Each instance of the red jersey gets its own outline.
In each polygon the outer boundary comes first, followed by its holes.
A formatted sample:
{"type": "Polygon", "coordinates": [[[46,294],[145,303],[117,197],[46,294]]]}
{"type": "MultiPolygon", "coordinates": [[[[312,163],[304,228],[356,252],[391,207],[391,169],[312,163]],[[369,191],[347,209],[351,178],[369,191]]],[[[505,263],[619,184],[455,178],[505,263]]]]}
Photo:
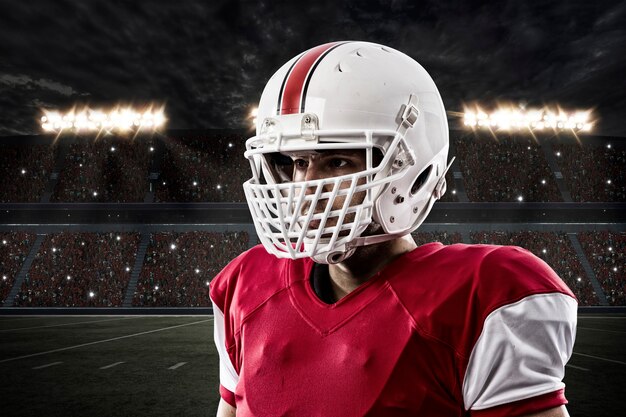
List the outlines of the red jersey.
{"type": "Polygon", "coordinates": [[[214,304],[216,344],[220,355],[220,392],[225,401],[236,407],[238,416],[461,416],[511,416],[534,412],[565,404],[563,377],[565,365],[571,354],[575,336],[577,302],[572,293],[547,264],[526,250],[511,246],[477,245],[430,243],[401,256],[335,304],[323,303],[312,289],[310,279],[313,263],[310,259],[293,260],[276,258],[259,245],[237,257],[212,281],[210,295],[214,304]]]}

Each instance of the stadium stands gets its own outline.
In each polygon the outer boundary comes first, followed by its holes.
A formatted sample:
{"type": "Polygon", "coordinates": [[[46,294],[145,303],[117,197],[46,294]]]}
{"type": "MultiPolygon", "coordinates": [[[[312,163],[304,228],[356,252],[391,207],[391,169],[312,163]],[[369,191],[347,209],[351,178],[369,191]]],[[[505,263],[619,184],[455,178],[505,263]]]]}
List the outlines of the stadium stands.
{"type": "MultiPolygon", "coordinates": [[[[50,144],[42,144],[42,140],[3,144],[0,157],[0,203],[38,203],[51,194],[52,203],[102,202],[119,203],[154,201],[158,203],[175,202],[246,203],[241,185],[251,175],[248,163],[244,158],[245,134],[206,131],[177,133],[132,139],[119,136],[50,140],[50,144]]],[[[625,147],[610,138],[582,138],[579,144],[572,139],[548,138],[531,139],[527,137],[481,134],[471,135],[456,132],[452,139],[458,163],[447,173],[448,191],[442,202],[459,202],[454,186],[463,181],[464,192],[470,202],[518,202],[520,195],[524,202],[561,202],[570,197],[575,202],[626,202],[625,147]]],[[[0,301],[18,306],[120,306],[126,292],[131,269],[135,265],[140,232],[120,233],[122,243],[110,242],[110,233],[70,233],[48,234],[14,300],[5,300],[35,241],[35,234],[11,232],[0,235],[9,242],[0,253],[0,301]]],[[[132,300],[133,306],[207,306],[206,283],[233,257],[248,247],[248,236],[244,231],[234,235],[203,231],[180,233],[159,232],[151,236],[148,250],[132,300]],[[167,243],[177,245],[178,249],[172,252],[167,243]]],[[[584,232],[577,235],[598,283],[592,280],[565,232],[474,232],[470,238],[477,243],[513,244],[527,248],[550,264],[575,292],[582,306],[603,303],[593,289],[601,287],[610,305],[626,305],[624,265],[625,247],[623,232],[584,232]]],[[[459,232],[442,231],[433,233],[413,233],[419,244],[435,241],[451,244],[464,241],[459,232]]]]}
{"type": "MultiPolygon", "coordinates": [[[[0,202],[39,202],[50,177],[57,154],[66,155],[58,164],[59,175],[51,202],[143,202],[149,190],[150,162],[157,166],[154,202],[245,202],[241,184],[251,176],[248,162],[243,157],[246,135],[237,133],[208,132],[203,133],[179,133],[161,137],[144,137],[133,139],[117,136],[106,136],[98,138],[76,138],[70,143],[63,142],[63,138],[54,145],[27,144],[21,145],[4,145],[0,158],[0,202]],[[163,152],[152,162],[156,145],[162,144],[163,152]]],[[[574,202],[626,202],[626,189],[624,166],[626,162],[626,150],[610,145],[612,138],[592,138],[573,145],[571,138],[560,140],[553,138],[537,140],[520,135],[461,134],[457,132],[452,137],[453,147],[467,197],[470,202],[518,202],[520,198],[525,202],[559,202],[564,200],[556,180],[562,173],[565,185],[574,202]],[[550,165],[546,158],[546,153],[554,155],[556,165],[550,165]]],[[[447,175],[448,193],[442,198],[442,202],[459,202],[452,168],[447,175]]]]}
{"type": "Polygon", "coordinates": [[[53,167],[55,156],[58,149],[56,145],[3,145],[0,154],[0,203],[35,203],[40,201],[53,167]]]}
{"type": "Polygon", "coordinates": [[[513,202],[517,201],[534,202],[553,202],[562,201],[554,176],[540,148],[537,143],[525,137],[502,137],[494,138],[487,135],[478,137],[469,135],[453,139],[464,180],[464,184],[469,201],[478,202],[513,202]]]}
{"type": "Polygon", "coordinates": [[[626,195],[626,150],[617,149],[608,143],[602,146],[583,144],[558,144],[553,144],[553,150],[558,159],[558,162],[571,193],[572,200],[578,202],[626,202],[626,195]]]}
{"type": "Polygon", "coordinates": [[[248,248],[249,235],[244,232],[231,232],[223,233],[201,232],[171,233],[164,232],[152,235],[138,284],[133,299],[133,306],[169,306],[204,307],[212,306],[208,294],[210,280],[232,259],[248,248]]]}
{"type": "Polygon", "coordinates": [[[165,149],[160,178],[156,190],[156,202],[244,202],[245,198],[243,192],[242,183],[248,179],[250,175],[249,163],[243,156],[245,149],[245,141],[243,137],[231,134],[217,134],[175,138],[171,137],[164,140],[165,149]]]}
{"type": "Polygon", "coordinates": [[[149,148],[153,145],[151,140],[133,141],[126,138],[111,136],[105,136],[94,141],[89,140],[81,141],[71,144],[51,200],[57,202],[143,202],[149,186],[148,179],[148,171],[152,153],[149,148]]]}
{"type": "Polygon", "coordinates": [[[0,233],[0,305],[3,305],[6,298],[14,284],[17,275],[21,268],[28,253],[31,249],[36,237],[34,233],[16,232],[9,233],[0,233]]]}
{"type": "Polygon", "coordinates": [[[129,280],[132,266],[135,259],[140,238],[138,233],[65,233],[47,235],[14,301],[14,306],[55,307],[113,307],[121,305],[129,280]]]}
{"type": "Polygon", "coordinates": [[[616,233],[605,231],[597,232],[582,232],[578,234],[578,238],[598,280],[602,286],[604,292],[610,305],[615,305],[626,306],[626,232],[616,233]]]}
{"type": "MultiPolygon", "coordinates": [[[[14,301],[14,306],[63,307],[112,307],[121,306],[128,284],[132,268],[136,261],[139,233],[65,233],[47,235],[14,301]]],[[[249,235],[245,232],[197,232],[163,232],[151,234],[136,288],[129,288],[133,291],[132,305],[149,307],[209,307],[208,283],[233,258],[248,248],[249,235]]],[[[477,231],[470,233],[471,242],[476,243],[520,246],[529,250],[549,264],[574,292],[582,306],[600,305],[600,301],[567,235],[563,232],[511,231],[477,231]]],[[[626,232],[579,232],[578,238],[610,305],[626,305],[626,276],[624,272],[626,253],[626,232]]],[[[0,300],[5,299],[35,239],[35,235],[21,232],[0,234],[3,249],[0,253],[1,273],[8,279],[0,281],[0,300]]],[[[419,245],[435,241],[450,244],[463,242],[462,233],[440,231],[436,232],[414,232],[413,236],[419,245]]],[[[5,300],[4,306],[10,305],[9,300],[5,300]]]]}

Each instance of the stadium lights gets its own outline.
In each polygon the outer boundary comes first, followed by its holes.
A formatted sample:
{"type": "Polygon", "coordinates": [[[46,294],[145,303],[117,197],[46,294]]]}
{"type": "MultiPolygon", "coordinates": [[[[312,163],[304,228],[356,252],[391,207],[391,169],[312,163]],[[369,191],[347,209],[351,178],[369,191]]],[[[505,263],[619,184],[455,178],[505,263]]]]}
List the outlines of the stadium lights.
{"type": "Polygon", "coordinates": [[[74,109],[65,114],[55,111],[43,110],[44,114],[41,118],[41,127],[46,132],[60,133],[65,131],[80,132],[118,131],[159,130],[163,128],[167,120],[164,113],[164,108],[154,109],[150,106],[147,110],[143,110],[128,108],[116,108],[110,111],[96,110],[85,108],[78,111],[74,109]]]}
{"type": "Polygon", "coordinates": [[[542,109],[532,109],[526,110],[516,109],[512,107],[506,108],[500,108],[491,114],[479,108],[472,110],[466,109],[464,113],[464,125],[473,128],[480,128],[505,131],[526,129],[531,131],[554,130],[564,130],[588,132],[592,129],[593,123],[590,119],[591,111],[577,111],[568,113],[560,109],[554,110],[546,108],[542,109]]]}
{"type": "Polygon", "coordinates": [[[258,108],[253,108],[250,113],[248,118],[251,119],[252,126],[253,128],[256,127],[257,121],[258,112],[258,108]]]}

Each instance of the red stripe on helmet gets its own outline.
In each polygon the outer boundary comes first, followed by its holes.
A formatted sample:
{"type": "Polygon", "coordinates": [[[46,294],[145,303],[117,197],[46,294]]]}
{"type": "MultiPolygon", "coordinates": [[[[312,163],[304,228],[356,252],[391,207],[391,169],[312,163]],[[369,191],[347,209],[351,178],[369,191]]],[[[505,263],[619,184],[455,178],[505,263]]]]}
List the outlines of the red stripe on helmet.
{"type": "Polygon", "coordinates": [[[303,89],[308,74],[320,57],[326,52],[335,46],[344,42],[332,42],[315,47],[306,52],[295,64],[287,76],[286,83],[280,100],[279,113],[280,115],[301,113],[301,104],[303,89]]]}

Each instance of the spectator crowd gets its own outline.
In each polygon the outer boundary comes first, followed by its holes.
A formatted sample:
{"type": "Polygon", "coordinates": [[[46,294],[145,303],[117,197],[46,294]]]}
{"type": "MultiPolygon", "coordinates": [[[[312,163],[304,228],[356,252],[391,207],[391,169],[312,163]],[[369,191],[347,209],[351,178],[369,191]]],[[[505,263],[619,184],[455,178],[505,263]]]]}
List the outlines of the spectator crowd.
{"type": "Polygon", "coordinates": [[[610,305],[626,306],[626,232],[620,232],[601,231],[597,232],[582,232],[577,235],[586,257],[589,261],[610,305]]]}
{"type": "Polygon", "coordinates": [[[524,137],[500,136],[494,138],[488,135],[477,137],[469,135],[453,139],[463,177],[465,190],[469,201],[476,202],[553,202],[562,201],[554,175],[547,162],[540,147],[536,142],[524,137]]]}
{"type": "Polygon", "coordinates": [[[609,144],[602,146],[579,145],[565,144],[553,144],[553,150],[557,159],[573,201],[578,202],[626,202],[626,150],[617,149],[609,144]]]}
{"type": "Polygon", "coordinates": [[[47,235],[28,272],[14,301],[14,306],[43,307],[112,307],[121,306],[126,291],[137,252],[140,237],[139,233],[82,233],[65,232],[47,235]]]}
{"type": "Polygon", "coordinates": [[[31,249],[36,237],[34,233],[18,232],[4,232],[0,234],[0,306],[4,304],[4,301],[13,287],[16,278],[24,262],[27,255],[31,249]]]}
{"type": "MultiPolygon", "coordinates": [[[[243,156],[246,138],[243,134],[207,132],[201,133],[174,134],[164,137],[139,137],[134,139],[118,136],[105,136],[94,139],[77,140],[67,145],[56,142],[52,145],[3,145],[0,154],[0,202],[40,202],[62,146],[69,147],[66,156],[59,164],[59,175],[51,198],[51,202],[143,202],[150,188],[150,174],[154,174],[154,202],[245,202],[242,185],[251,175],[248,161],[243,156]],[[164,150],[157,157],[156,148],[164,150]],[[151,163],[156,171],[151,173],[151,163]]],[[[611,145],[609,139],[573,145],[555,140],[541,144],[527,136],[517,135],[461,134],[452,136],[452,149],[457,160],[466,194],[470,202],[563,202],[555,176],[546,159],[543,147],[548,147],[574,202],[626,202],[626,150],[611,145]]],[[[440,201],[459,202],[452,168],[446,175],[448,191],[440,201]]]]}
{"type": "Polygon", "coordinates": [[[249,235],[245,232],[230,232],[220,233],[195,231],[182,233],[166,232],[151,235],[145,259],[133,300],[133,306],[164,306],[207,307],[212,305],[209,296],[209,283],[218,272],[237,255],[248,249],[249,235]]]}
{"type": "Polygon", "coordinates": [[[242,184],[251,176],[249,163],[243,156],[245,149],[245,141],[241,136],[230,134],[212,134],[178,138],[170,137],[164,141],[165,149],[161,167],[161,174],[156,189],[156,202],[245,202],[242,184]]]}
{"type": "Polygon", "coordinates": [[[78,141],[71,145],[58,179],[51,201],[56,202],[118,202],[122,203],[133,202],[143,202],[149,187],[149,169],[154,147],[151,139],[145,138],[136,141],[114,136],[105,136],[94,141],[78,141]]]}
{"type": "MultiPolygon", "coordinates": [[[[14,306],[57,307],[112,307],[121,306],[127,291],[132,269],[135,264],[140,237],[139,233],[75,233],[63,232],[46,236],[13,302],[14,306]]],[[[211,306],[208,291],[210,282],[219,271],[236,256],[248,249],[249,237],[246,232],[216,232],[197,231],[184,233],[164,232],[151,234],[132,301],[133,306],[190,307],[211,306]]],[[[550,265],[574,292],[582,306],[599,305],[599,299],[568,236],[562,232],[519,231],[478,231],[470,233],[471,242],[481,244],[514,245],[526,248],[550,265]]],[[[593,231],[577,233],[578,239],[609,304],[626,306],[626,232],[593,231]]],[[[6,298],[35,240],[33,233],[14,232],[0,234],[0,265],[2,274],[0,284],[0,301],[5,300],[4,305],[8,305],[6,298]]],[[[436,240],[447,245],[464,242],[461,233],[438,231],[434,232],[414,232],[413,236],[419,246],[436,240]]]]}
{"type": "Polygon", "coordinates": [[[53,168],[55,156],[59,148],[55,145],[2,145],[0,153],[0,203],[36,203],[40,201],[53,168]]]}

